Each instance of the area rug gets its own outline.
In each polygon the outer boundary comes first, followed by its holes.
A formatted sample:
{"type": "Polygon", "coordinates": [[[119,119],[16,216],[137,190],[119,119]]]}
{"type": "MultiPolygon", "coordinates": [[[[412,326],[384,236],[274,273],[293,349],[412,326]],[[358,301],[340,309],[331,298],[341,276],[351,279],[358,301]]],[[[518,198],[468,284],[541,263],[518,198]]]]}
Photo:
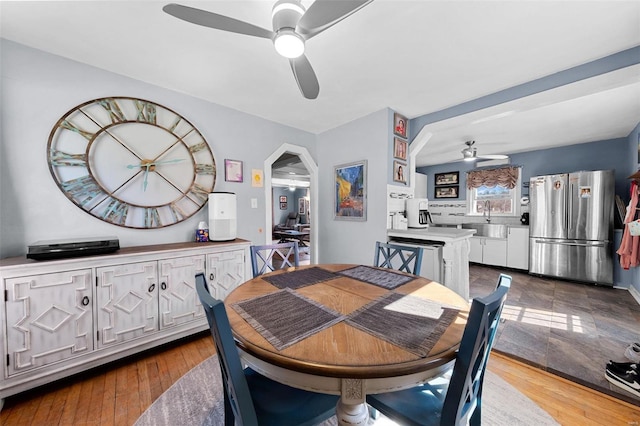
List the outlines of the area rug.
{"type": "MultiPolygon", "coordinates": [[[[136,421],[135,426],[158,425],[207,425],[216,426],[224,424],[222,386],[219,366],[217,355],[213,355],[187,373],[157,399],[136,421]]],[[[486,371],[483,393],[483,423],[494,426],[506,426],[529,425],[541,426],[558,424],[552,417],[524,395],[493,373],[486,371]]],[[[370,425],[380,426],[395,425],[383,416],[370,421],[370,425]]],[[[322,424],[322,426],[336,426],[337,422],[335,416],[322,424]]]]}

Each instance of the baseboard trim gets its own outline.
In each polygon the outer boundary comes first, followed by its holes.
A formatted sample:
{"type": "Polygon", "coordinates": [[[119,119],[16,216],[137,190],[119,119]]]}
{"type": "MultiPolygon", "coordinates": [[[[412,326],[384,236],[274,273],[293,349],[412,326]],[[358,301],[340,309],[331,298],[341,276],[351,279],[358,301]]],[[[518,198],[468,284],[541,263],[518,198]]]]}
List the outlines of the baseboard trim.
{"type": "Polygon", "coordinates": [[[631,286],[630,288],[629,286],[629,291],[634,299],[636,300],[639,305],[640,305],[640,291],[638,291],[635,287],[631,286]]]}

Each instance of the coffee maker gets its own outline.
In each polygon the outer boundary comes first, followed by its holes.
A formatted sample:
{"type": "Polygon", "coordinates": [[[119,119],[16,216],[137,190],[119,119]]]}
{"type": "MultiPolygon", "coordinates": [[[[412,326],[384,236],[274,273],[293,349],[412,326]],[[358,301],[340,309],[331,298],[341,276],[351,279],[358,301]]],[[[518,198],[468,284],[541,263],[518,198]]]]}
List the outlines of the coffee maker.
{"type": "Polygon", "coordinates": [[[529,212],[525,212],[523,213],[522,214],[520,219],[521,223],[521,224],[525,225],[529,225],[529,212]]]}
{"type": "Polygon", "coordinates": [[[432,221],[431,216],[428,210],[428,199],[423,198],[406,199],[406,215],[409,228],[427,228],[432,221]]]}

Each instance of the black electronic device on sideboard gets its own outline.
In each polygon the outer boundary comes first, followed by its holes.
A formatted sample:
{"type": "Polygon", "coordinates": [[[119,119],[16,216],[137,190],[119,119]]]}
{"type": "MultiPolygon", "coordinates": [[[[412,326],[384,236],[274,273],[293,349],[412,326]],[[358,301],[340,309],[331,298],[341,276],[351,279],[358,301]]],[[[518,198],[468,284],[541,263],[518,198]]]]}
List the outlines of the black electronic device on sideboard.
{"type": "Polygon", "coordinates": [[[38,241],[28,246],[27,258],[37,260],[48,260],[72,257],[76,257],[111,253],[120,249],[119,240],[115,237],[88,237],[90,238],[69,239],[42,241],[38,241]]]}

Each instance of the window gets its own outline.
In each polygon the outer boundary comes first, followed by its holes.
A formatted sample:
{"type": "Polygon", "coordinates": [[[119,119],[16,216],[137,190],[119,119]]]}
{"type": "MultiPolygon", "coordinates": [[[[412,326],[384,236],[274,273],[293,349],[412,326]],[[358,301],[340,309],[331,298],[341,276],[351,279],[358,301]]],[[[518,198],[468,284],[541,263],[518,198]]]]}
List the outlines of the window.
{"type": "Polygon", "coordinates": [[[491,216],[519,216],[519,206],[521,175],[521,169],[518,167],[504,167],[499,169],[475,170],[467,173],[467,195],[469,215],[485,215],[490,211],[491,216]]]}

